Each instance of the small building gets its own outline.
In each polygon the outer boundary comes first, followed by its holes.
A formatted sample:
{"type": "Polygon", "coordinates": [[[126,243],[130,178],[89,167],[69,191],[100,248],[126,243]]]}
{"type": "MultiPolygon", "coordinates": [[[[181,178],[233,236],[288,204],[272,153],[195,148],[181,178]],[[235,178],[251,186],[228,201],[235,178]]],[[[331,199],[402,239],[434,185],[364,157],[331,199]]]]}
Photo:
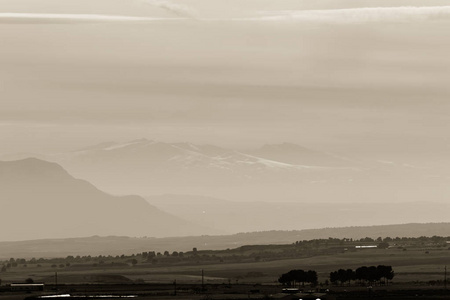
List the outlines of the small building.
{"type": "Polygon", "coordinates": [[[10,290],[13,291],[23,291],[27,292],[36,291],[43,291],[44,289],[44,284],[42,283],[11,283],[10,286],[10,290]]]}

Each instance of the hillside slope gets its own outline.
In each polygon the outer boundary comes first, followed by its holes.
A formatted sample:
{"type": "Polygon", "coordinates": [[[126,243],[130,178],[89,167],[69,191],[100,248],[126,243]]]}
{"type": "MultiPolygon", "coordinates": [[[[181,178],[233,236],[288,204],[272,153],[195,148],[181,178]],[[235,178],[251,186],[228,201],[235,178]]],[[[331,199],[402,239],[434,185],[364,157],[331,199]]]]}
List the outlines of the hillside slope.
{"type": "Polygon", "coordinates": [[[157,236],[155,237],[194,235],[213,233],[214,231],[195,225],[157,209],[139,196],[131,196],[115,197],[99,190],[91,184],[83,180],[76,179],[70,175],[59,165],[41,160],[30,158],[24,160],[5,162],[0,162],[0,207],[2,214],[0,221],[1,228],[9,229],[0,231],[0,240],[18,240],[48,238],[61,238],[96,235],[157,236]]]}

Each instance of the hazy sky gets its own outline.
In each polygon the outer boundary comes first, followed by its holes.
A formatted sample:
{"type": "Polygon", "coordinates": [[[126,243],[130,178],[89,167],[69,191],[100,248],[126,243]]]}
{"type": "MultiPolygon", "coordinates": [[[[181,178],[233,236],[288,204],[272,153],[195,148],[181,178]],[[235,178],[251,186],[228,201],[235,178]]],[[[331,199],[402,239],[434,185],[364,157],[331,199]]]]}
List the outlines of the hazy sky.
{"type": "Polygon", "coordinates": [[[3,0],[0,10],[0,152],[50,152],[74,149],[109,140],[123,141],[142,137],[164,141],[184,141],[242,147],[287,141],[323,150],[383,157],[408,155],[425,156],[446,155],[450,144],[450,86],[450,7],[446,1],[292,1],[234,1],[188,0],[184,1],[54,0],[3,0]],[[123,19],[122,16],[148,18],[136,20],[123,19]]]}

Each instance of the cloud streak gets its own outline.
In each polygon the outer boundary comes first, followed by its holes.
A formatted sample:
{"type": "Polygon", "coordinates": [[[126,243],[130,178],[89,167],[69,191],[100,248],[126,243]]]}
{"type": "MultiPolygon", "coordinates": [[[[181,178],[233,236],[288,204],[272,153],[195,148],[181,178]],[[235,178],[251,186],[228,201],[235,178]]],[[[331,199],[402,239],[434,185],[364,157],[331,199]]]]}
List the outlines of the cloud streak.
{"type": "Polygon", "coordinates": [[[17,19],[52,20],[57,20],[90,21],[148,21],[169,20],[173,20],[177,18],[158,18],[144,17],[124,16],[110,15],[88,14],[58,14],[36,13],[0,13],[0,19],[17,19]]]}
{"type": "Polygon", "coordinates": [[[255,21],[281,21],[304,22],[335,23],[361,23],[384,22],[404,22],[419,21],[442,20],[450,20],[450,6],[435,6],[431,7],[388,7],[366,8],[341,9],[325,10],[300,10],[278,11],[260,11],[258,17],[244,19],[255,21]]]}
{"type": "Polygon", "coordinates": [[[139,2],[166,10],[178,16],[171,18],[130,16],[114,15],[92,14],[61,14],[39,13],[0,13],[0,19],[26,19],[58,21],[90,21],[121,22],[171,20],[190,19],[194,19],[202,21],[257,21],[280,22],[301,22],[324,23],[371,23],[400,22],[405,23],[409,22],[432,21],[450,21],[450,6],[414,7],[389,7],[367,8],[338,9],[324,10],[290,10],[268,11],[258,11],[254,17],[225,19],[219,18],[199,18],[197,11],[187,6],[174,3],[164,0],[139,0],[139,2]]]}
{"type": "Polygon", "coordinates": [[[168,11],[180,17],[194,18],[197,19],[198,17],[198,12],[192,8],[188,6],[175,3],[165,0],[138,0],[142,3],[154,6],[168,11]]]}

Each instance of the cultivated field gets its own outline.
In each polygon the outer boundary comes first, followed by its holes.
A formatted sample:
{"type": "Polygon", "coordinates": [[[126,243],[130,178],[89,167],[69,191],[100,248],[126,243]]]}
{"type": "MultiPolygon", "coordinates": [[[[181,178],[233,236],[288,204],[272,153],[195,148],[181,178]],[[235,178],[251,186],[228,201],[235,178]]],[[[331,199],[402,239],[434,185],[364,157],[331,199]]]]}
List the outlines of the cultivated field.
{"type": "Polygon", "coordinates": [[[35,264],[19,265],[0,274],[2,285],[15,282],[22,282],[29,278],[36,282],[51,284],[55,283],[55,275],[57,271],[58,283],[63,284],[96,283],[170,283],[175,280],[179,283],[193,284],[201,282],[201,272],[204,271],[204,282],[217,284],[226,283],[277,284],[277,280],[280,275],[292,269],[317,270],[320,283],[324,283],[328,278],[330,272],[341,268],[346,269],[355,269],[361,266],[380,265],[389,265],[393,267],[395,273],[394,284],[409,282],[427,282],[433,280],[443,280],[445,264],[450,266],[450,249],[442,247],[431,248],[427,247],[404,250],[400,248],[351,250],[331,255],[321,255],[290,259],[233,263],[195,263],[188,265],[160,265],[144,264],[112,266],[108,265],[52,266],[48,264],[35,264]]]}
{"type": "MultiPolygon", "coordinates": [[[[90,263],[55,264],[52,260],[26,260],[16,259],[14,265],[3,270],[0,274],[2,282],[0,299],[23,299],[40,293],[23,294],[11,293],[8,284],[29,281],[45,283],[45,293],[84,293],[92,295],[105,293],[130,294],[140,295],[142,299],[171,299],[175,297],[179,299],[277,299],[286,296],[280,293],[283,287],[277,282],[280,275],[294,269],[315,270],[318,275],[318,284],[315,288],[308,285],[298,287],[305,291],[331,290],[333,295],[329,294],[326,299],[364,299],[367,295],[369,284],[353,281],[349,284],[330,284],[329,273],[340,269],[356,269],[362,266],[372,266],[383,265],[392,266],[395,276],[388,286],[372,283],[373,293],[384,299],[407,299],[421,295],[422,299],[439,299],[444,296],[444,267],[450,265],[450,248],[444,243],[430,243],[432,238],[428,238],[428,243],[418,239],[408,246],[395,244],[388,248],[355,249],[353,245],[360,242],[347,241],[337,250],[334,243],[326,249],[323,248],[327,240],[320,240],[315,249],[307,251],[303,250],[297,254],[292,249],[307,249],[309,241],[304,244],[254,246],[218,251],[185,252],[184,259],[170,255],[157,254],[158,262],[143,258],[143,252],[129,257],[105,256],[92,258],[90,263]],[[331,250],[335,251],[331,254],[323,254],[331,250]]],[[[69,260],[62,257],[60,262],[69,260]]]]}

